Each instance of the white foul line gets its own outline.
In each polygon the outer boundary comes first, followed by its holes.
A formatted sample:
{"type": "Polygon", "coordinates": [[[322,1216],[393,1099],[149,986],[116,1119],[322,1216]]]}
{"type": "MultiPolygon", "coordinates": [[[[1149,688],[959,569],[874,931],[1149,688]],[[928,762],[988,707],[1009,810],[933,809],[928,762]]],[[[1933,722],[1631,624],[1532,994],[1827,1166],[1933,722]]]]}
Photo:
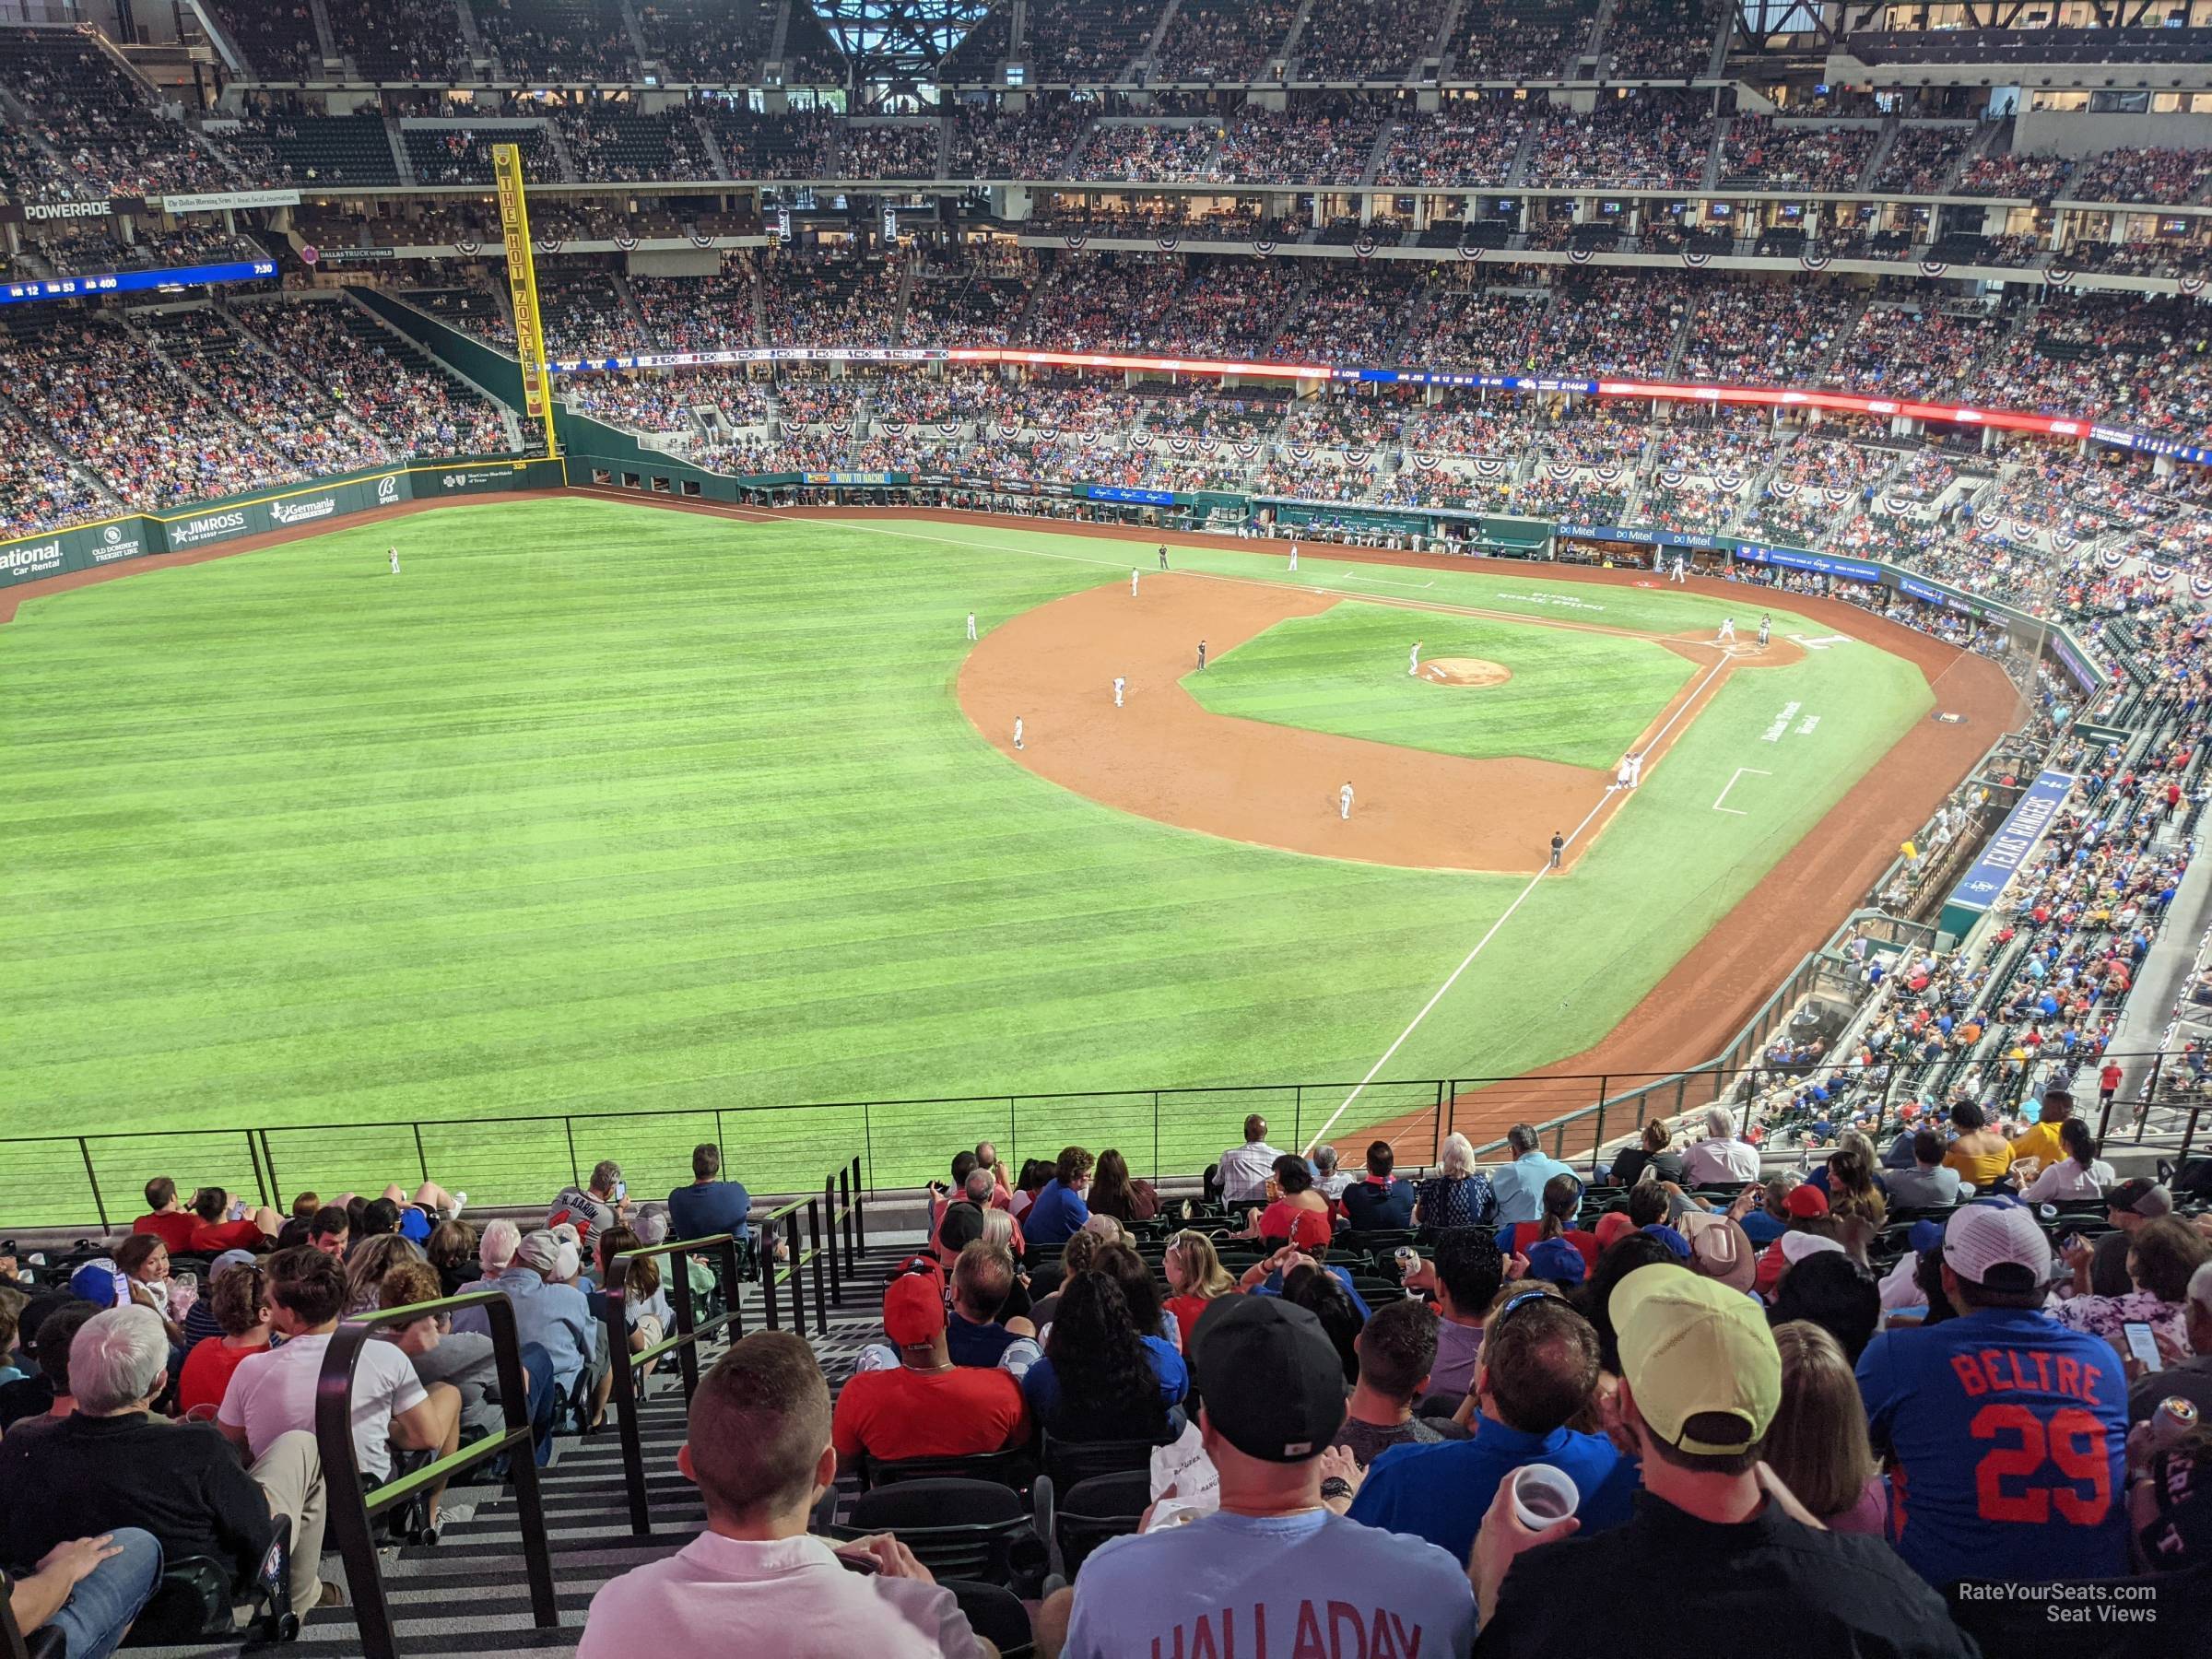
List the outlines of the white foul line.
{"type": "Polygon", "coordinates": [[[1746,767],[1738,767],[1713,803],[1713,810],[1736,816],[1750,816],[1746,810],[1724,807],[1721,803],[1735,783],[1745,774],[1770,776],[1771,772],[1746,767]]]}
{"type": "MultiPolygon", "coordinates": [[[[1493,923],[1401,1033],[1309,1142],[1305,1151],[1308,1156],[1356,1100],[1404,1043],[1420,1025],[1535,888],[1551,871],[1549,865],[1538,870],[1503,912],[1493,923]]],[[[1730,665],[1728,657],[1722,657],[1663,725],[1644,742],[1647,750],[1689,709],[1711,680],[1730,665]]],[[[1566,845],[1571,845],[1620,786],[1608,783],[1604,794],[1566,839],[1566,845]]]]}

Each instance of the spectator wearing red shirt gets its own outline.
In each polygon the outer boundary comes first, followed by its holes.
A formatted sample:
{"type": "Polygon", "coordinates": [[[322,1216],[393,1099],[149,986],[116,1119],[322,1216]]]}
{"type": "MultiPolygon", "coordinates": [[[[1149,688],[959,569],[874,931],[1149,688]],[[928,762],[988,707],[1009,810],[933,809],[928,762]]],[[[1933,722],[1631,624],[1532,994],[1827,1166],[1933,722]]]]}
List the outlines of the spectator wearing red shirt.
{"type": "Polygon", "coordinates": [[[1541,1195],[1544,1216],[1539,1222],[1514,1222],[1499,1234],[1500,1248],[1508,1255],[1525,1254],[1535,1243],[1550,1239],[1564,1239],[1583,1255],[1586,1270],[1594,1267],[1600,1249],[1594,1232],[1570,1226],[1580,1211],[1582,1182],[1572,1175],[1558,1175],[1546,1183],[1541,1195]]]}
{"type": "Polygon", "coordinates": [[[203,1187],[194,1194],[191,1208],[195,1223],[186,1248],[190,1253],[213,1255],[230,1249],[269,1250],[284,1219],[276,1209],[265,1206],[249,1209],[241,1202],[238,1207],[241,1213],[233,1218],[231,1194],[218,1187],[203,1187]]]}
{"type": "Polygon", "coordinates": [[[179,1202],[174,1179],[164,1176],[148,1181],[144,1190],[150,1212],[135,1220],[132,1231],[158,1235],[172,1253],[185,1253],[192,1249],[192,1237],[200,1220],[179,1202]]]}
{"type": "Polygon", "coordinates": [[[1291,1153],[1277,1156],[1272,1168],[1272,1201],[1255,1218],[1245,1235],[1278,1244],[1290,1243],[1306,1248],[1327,1246],[1333,1236],[1330,1203],[1314,1186],[1312,1170],[1303,1158],[1291,1153]]]}
{"type": "Polygon", "coordinates": [[[187,1416],[203,1407],[209,1411],[219,1407],[235,1370],[247,1357],[270,1349],[273,1314],[265,1270],[258,1265],[235,1265],[218,1276],[209,1290],[214,1315],[225,1335],[204,1338],[188,1352],[180,1374],[177,1396],[178,1414],[187,1416]]]}
{"type": "Polygon", "coordinates": [[[947,1344],[947,1315],[942,1295],[931,1276],[909,1274],[892,1281],[884,1296],[884,1329],[900,1354],[897,1368],[859,1372],[847,1382],[838,1397],[831,1425],[840,1475],[855,1468],[863,1455],[877,1461],[993,1453],[1024,1441],[1030,1423],[1019,1383],[1005,1370],[955,1367],[947,1344]]]}

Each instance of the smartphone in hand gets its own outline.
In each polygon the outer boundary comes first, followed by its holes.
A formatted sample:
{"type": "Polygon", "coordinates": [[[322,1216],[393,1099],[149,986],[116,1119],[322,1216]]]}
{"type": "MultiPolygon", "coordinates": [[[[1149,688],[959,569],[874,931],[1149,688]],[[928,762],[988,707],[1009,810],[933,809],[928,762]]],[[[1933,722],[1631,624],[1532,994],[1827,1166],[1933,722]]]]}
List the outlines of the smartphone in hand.
{"type": "Polygon", "coordinates": [[[2123,1326],[2126,1348],[2131,1356],[2140,1362],[2147,1372],[2158,1372],[2163,1369],[2163,1361],[2149,1324],[2141,1322],[2127,1322],[2123,1326]]]}

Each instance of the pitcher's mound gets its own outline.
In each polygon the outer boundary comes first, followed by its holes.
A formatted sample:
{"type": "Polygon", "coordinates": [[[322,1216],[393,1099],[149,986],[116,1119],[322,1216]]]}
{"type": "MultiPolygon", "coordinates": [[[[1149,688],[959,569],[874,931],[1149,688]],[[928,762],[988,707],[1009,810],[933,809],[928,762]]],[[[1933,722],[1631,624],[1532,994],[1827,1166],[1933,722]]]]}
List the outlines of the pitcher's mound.
{"type": "Polygon", "coordinates": [[[1484,688],[1503,684],[1512,677],[1510,670],[1501,665],[1483,659],[1457,657],[1443,657],[1424,662],[1419,668],[1420,677],[1431,682],[1453,686],[1484,688]]]}

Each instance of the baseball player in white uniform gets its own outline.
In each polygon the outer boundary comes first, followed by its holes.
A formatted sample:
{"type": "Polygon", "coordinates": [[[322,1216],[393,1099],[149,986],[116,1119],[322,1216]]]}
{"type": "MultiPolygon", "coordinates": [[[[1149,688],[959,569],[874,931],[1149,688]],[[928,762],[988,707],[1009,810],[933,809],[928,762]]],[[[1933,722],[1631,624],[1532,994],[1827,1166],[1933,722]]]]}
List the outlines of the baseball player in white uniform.
{"type": "Polygon", "coordinates": [[[1715,642],[1732,647],[1735,641],[1735,630],[1732,617],[1723,618],[1715,642]]]}
{"type": "Polygon", "coordinates": [[[1022,717],[1017,716],[1014,724],[1013,745],[1018,751],[1024,747],[1024,723],[1022,717]]]}
{"type": "Polygon", "coordinates": [[[967,614],[966,624],[966,635],[968,641],[972,642],[976,641],[978,638],[975,614],[971,611],[967,614]]]}
{"type": "Polygon", "coordinates": [[[1676,583],[1687,585],[1687,571],[1685,559],[1678,555],[1674,561],[1671,576],[1671,581],[1676,583]]]}
{"type": "Polygon", "coordinates": [[[1290,573],[1294,573],[1298,571],[1299,563],[1299,546],[1294,540],[1290,547],[1288,559],[1288,570],[1290,573]]]}
{"type": "Polygon", "coordinates": [[[1418,660],[1421,644],[1418,640],[1412,647],[1409,658],[1408,676],[1417,676],[1418,669],[1418,660]]]}
{"type": "Polygon", "coordinates": [[[1347,781],[1341,788],[1339,796],[1340,811],[1340,818],[1347,820],[1349,816],[1354,797],[1353,786],[1347,781]]]}
{"type": "Polygon", "coordinates": [[[1630,786],[1631,768],[1630,759],[1625,755],[1617,769],[1615,788],[1625,789],[1630,786]]]}
{"type": "Polygon", "coordinates": [[[388,549],[391,574],[397,576],[400,572],[400,559],[395,546],[388,549]]]}
{"type": "Polygon", "coordinates": [[[1757,643],[1762,651],[1768,648],[1771,639],[1771,615],[1762,614],[1757,632],[1757,643]]]}
{"type": "Polygon", "coordinates": [[[1112,681],[1114,706],[1119,708],[1124,706],[1124,677],[1115,676],[1112,681]]]}
{"type": "Polygon", "coordinates": [[[1133,597],[1137,595],[1140,571],[1134,567],[1131,575],[1131,594],[1133,597]]]}
{"type": "Polygon", "coordinates": [[[1628,756],[1629,774],[1629,786],[1632,790],[1640,786],[1642,757],[1639,751],[1628,756]]]}

